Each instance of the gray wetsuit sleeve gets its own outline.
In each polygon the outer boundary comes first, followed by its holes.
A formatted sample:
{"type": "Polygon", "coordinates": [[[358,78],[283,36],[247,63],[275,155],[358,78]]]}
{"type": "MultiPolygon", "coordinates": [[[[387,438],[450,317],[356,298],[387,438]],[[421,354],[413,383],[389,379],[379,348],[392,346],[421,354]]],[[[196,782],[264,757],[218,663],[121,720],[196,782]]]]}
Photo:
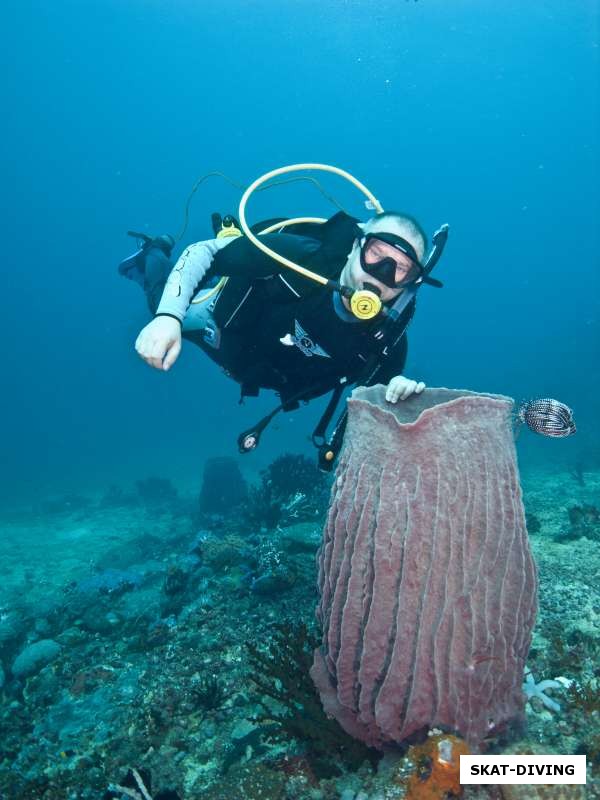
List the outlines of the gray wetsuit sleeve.
{"type": "Polygon", "coordinates": [[[182,322],[193,298],[203,278],[211,266],[216,254],[234,239],[222,238],[202,241],[189,245],[183,252],[177,261],[165,284],[161,299],[156,311],[157,315],[167,315],[175,317],[182,322]]]}

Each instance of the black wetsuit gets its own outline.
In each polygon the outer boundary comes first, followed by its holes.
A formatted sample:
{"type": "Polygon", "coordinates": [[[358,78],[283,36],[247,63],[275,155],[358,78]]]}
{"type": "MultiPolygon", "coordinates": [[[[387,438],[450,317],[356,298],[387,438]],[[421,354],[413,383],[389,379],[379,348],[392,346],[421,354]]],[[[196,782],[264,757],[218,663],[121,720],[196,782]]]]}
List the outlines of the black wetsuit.
{"type": "MultiPolygon", "coordinates": [[[[218,252],[197,290],[212,284],[218,276],[229,279],[220,292],[212,313],[220,334],[219,348],[208,344],[202,331],[184,331],[183,336],[199,346],[242,386],[242,395],[256,395],[261,388],[276,390],[286,409],[295,407],[297,400],[307,400],[326,393],[341,384],[363,382],[371,367],[388,346],[376,381],[384,383],[403,372],[407,350],[405,334],[391,349],[387,338],[376,339],[374,334],[381,329],[381,319],[360,322],[341,306],[341,299],[327,288],[286,268],[254,246],[246,237],[238,237],[218,252]]],[[[328,278],[338,279],[356,238],[362,235],[356,220],[340,212],[324,224],[308,224],[293,226],[293,233],[270,234],[260,238],[276,252],[328,278]]],[[[405,327],[414,312],[414,301],[407,306],[397,327],[405,327]]]]}

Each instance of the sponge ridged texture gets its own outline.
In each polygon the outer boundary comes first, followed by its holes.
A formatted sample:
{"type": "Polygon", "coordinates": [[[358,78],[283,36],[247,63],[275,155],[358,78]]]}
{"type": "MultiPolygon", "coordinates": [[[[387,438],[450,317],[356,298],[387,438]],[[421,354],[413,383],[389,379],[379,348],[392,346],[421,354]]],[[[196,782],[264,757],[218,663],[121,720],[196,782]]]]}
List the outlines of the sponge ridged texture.
{"type": "Polygon", "coordinates": [[[323,628],[323,644],[316,652],[311,673],[325,708],[352,735],[375,747],[402,740],[421,729],[437,726],[456,731],[476,748],[493,731],[522,716],[524,703],[521,685],[536,612],[537,578],[528,542],[511,423],[512,402],[509,398],[434,388],[395,406],[385,402],[383,386],[355,390],[349,402],[349,420],[318,560],[320,602],[316,614],[323,628]]]}

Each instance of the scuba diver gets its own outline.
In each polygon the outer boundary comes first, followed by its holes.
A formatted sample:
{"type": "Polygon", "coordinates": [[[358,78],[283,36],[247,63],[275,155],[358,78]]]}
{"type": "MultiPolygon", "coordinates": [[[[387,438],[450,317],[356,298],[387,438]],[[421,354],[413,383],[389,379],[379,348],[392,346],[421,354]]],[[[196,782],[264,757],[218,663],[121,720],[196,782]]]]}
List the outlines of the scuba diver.
{"type": "Polygon", "coordinates": [[[405,214],[380,211],[364,224],[342,211],[325,221],[276,219],[250,226],[245,222],[244,201],[240,206],[240,225],[233,216],[213,215],[214,238],[188,245],[172,267],[170,256],[175,243],[171,236],[146,237],[140,250],[121,264],[118,272],[143,286],[153,320],[143,328],[134,344],[139,355],[149,366],[166,371],[172,367],[181,352],[182,338],[195,343],[241,386],[241,398],[258,395],[260,389],[274,389],[282,403],[254,428],[240,435],[238,442],[241,453],[254,449],[263,430],[276,412],[296,409],[299,404],[332,391],[331,400],[313,436],[323,468],[330,468],[339,448],[345,425],[344,413],[329,441],[325,433],[344,390],[353,385],[387,384],[386,399],[392,404],[424,391],[425,383],[402,375],[407,355],[406,329],[414,314],[416,291],[423,284],[442,285],[428,275],[445,245],[447,225],[435,234],[433,250],[425,261],[426,236],[416,220],[405,214]]]}

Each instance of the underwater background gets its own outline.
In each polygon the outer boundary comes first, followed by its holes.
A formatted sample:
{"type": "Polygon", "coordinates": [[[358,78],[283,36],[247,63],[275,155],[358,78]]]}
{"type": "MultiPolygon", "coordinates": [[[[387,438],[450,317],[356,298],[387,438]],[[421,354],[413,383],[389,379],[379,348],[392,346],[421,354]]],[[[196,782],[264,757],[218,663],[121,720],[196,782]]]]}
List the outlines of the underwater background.
{"type": "MultiPolygon", "coordinates": [[[[292,616],[310,623],[316,601],[314,557],[327,504],[327,484],[307,466],[315,454],[308,439],[324,402],[278,417],[255,454],[237,457],[236,436],[275,405],[269,393],[238,406],[239,388],[189,343],[168,375],[147,368],[132,347],[149,314],[138,286],[117,276],[117,264],[135,248],[126,230],[178,234],[186,201],[197,177],[218,169],[245,186],[269,169],[298,162],[332,163],[353,173],[388,207],[414,214],[430,235],[445,221],[451,226],[448,246],[435,272],[444,289],[423,288],[410,332],[406,375],[440,386],[506,394],[520,401],[552,396],[573,408],[578,434],[556,441],[522,430],[517,442],[529,527],[540,571],[542,617],[554,633],[537,640],[535,678],[554,678],[577,661],[588,704],[560,723],[547,707],[531,712],[536,742],[592,753],[582,719],[594,720],[600,757],[600,708],[595,681],[600,626],[599,567],[600,448],[599,169],[600,5],[597,1],[299,0],[242,2],[131,0],[8,2],[3,5],[0,71],[4,305],[0,543],[0,798],[102,798],[129,768],[149,766],[155,789],[183,798],[237,796],[227,775],[270,755],[255,729],[242,727],[253,698],[232,699],[225,674],[245,661],[260,672],[260,655],[245,657],[244,643],[292,616]],[[250,498],[231,515],[199,504],[205,464],[216,457],[231,457],[225,481],[250,487],[250,498]],[[38,641],[55,643],[34,668],[14,671],[14,658],[38,641]],[[170,682],[191,706],[151,702],[170,682]],[[116,710],[144,707],[143,723],[116,710]],[[169,719],[187,719],[174,735],[169,719]],[[271,496],[283,469],[279,496],[271,496]]],[[[256,797],[378,798],[367,774],[355,779],[360,754],[335,774],[331,763],[294,786],[266,774],[256,797]]],[[[303,214],[328,216],[336,211],[314,187],[296,183],[256,195],[249,206],[250,219],[303,214]]],[[[240,191],[212,176],[195,193],[183,245],[211,236],[210,213],[237,213],[240,191]]],[[[368,218],[361,195],[337,178],[316,176],[350,213],[368,218]]]]}

